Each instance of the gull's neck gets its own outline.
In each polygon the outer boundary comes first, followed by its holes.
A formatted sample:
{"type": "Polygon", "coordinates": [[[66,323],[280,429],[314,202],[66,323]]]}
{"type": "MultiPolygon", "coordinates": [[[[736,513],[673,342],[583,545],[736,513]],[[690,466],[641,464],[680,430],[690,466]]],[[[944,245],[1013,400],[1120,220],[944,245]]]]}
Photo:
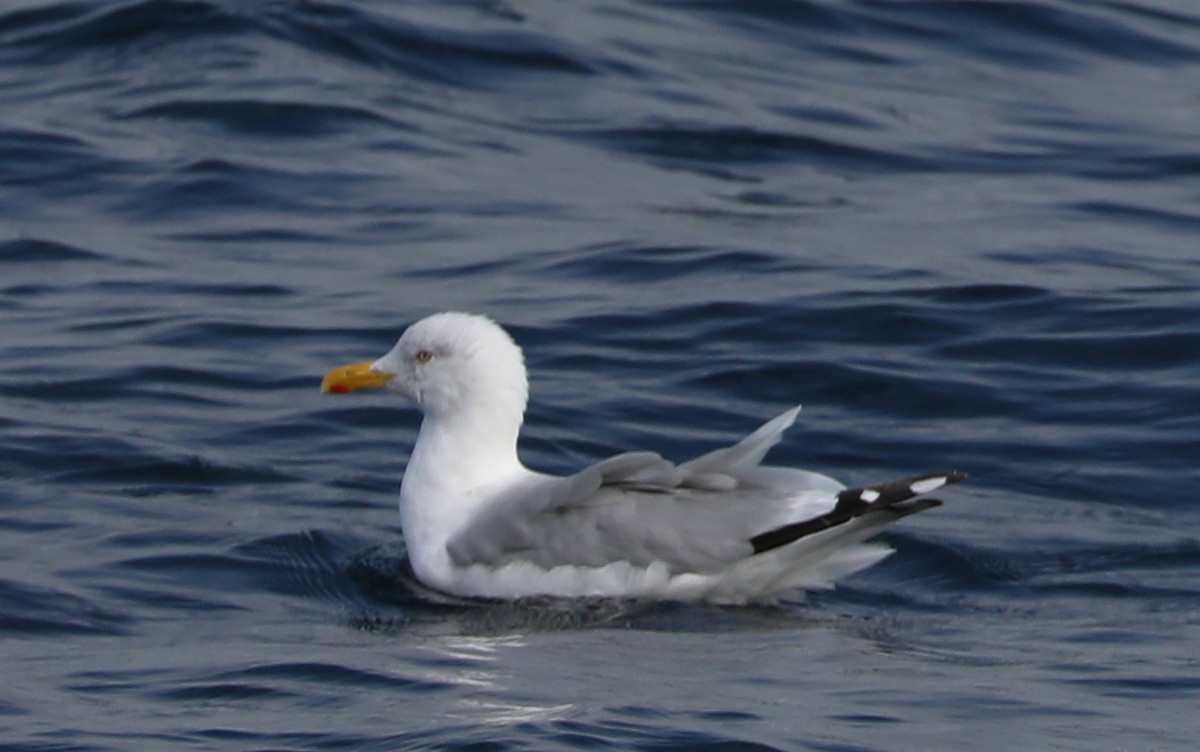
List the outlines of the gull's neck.
{"type": "Polygon", "coordinates": [[[406,480],[415,471],[422,486],[446,492],[456,491],[461,493],[489,484],[499,477],[504,477],[520,466],[516,451],[521,419],[496,410],[479,410],[468,413],[464,411],[448,415],[426,415],[421,425],[405,476],[406,480]]]}
{"type": "Polygon", "coordinates": [[[402,482],[400,510],[406,543],[414,566],[443,557],[447,540],[493,498],[496,489],[528,473],[517,457],[516,446],[522,415],[501,405],[479,406],[479,409],[425,415],[402,482]]]}

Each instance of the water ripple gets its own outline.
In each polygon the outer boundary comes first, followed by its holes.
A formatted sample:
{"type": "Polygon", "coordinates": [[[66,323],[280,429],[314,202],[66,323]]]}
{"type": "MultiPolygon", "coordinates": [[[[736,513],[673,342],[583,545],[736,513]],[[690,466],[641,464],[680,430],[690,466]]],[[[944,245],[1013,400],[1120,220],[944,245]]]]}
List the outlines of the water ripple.
{"type": "Polygon", "coordinates": [[[1200,57],[1200,17],[1183,3],[789,1],[348,3],[337,0],[43,0],[0,9],[0,312],[0,643],[5,744],[15,749],[348,748],[941,749],[969,737],[1036,749],[1100,738],[1127,749],[1193,749],[1199,556],[1191,487],[1200,428],[1195,108],[1188,77],[1200,57]],[[469,603],[426,591],[409,569],[396,511],[397,486],[420,419],[384,395],[324,398],[316,388],[329,366],[383,354],[409,320],[445,308],[480,310],[503,320],[525,347],[533,391],[521,456],[538,469],[566,473],[617,451],[643,447],[680,460],[728,442],[796,402],[805,410],[771,458],[863,482],[944,465],[972,472],[941,508],[886,531],[895,556],[837,588],[750,610],[619,601],[469,603]]]}
{"type": "Polygon", "coordinates": [[[63,591],[34,586],[5,579],[0,581],[0,600],[4,605],[0,618],[0,632],[9,638],[24,637],[31,639],[42,639],[49,635],[83,634],[88,635],[119,635],[127,633],[135,621],[127,615],[107,608],[81,596],[63,591]]]}

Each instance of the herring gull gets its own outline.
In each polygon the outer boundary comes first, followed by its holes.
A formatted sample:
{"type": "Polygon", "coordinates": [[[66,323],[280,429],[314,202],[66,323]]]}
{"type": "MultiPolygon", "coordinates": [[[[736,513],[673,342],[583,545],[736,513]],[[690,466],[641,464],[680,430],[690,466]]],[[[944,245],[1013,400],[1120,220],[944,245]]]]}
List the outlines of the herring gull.
{"type": "Polygon", "coordinates": [[[902,517],[940,505],[941,501],[921,496],[967,477],[961,472],[935,472],[854,489],[818,472],[760,464],[767,452],[793,423],[800,408],[794,406],[735,444],[674,465],[653,452],[621,453],[563,478],[528,470],[518,458],[516,445],[527,402],[528,382],[521,348],[489,317],[445,311],[411,324],[391,351],[379,359],[335,368],[322,380],[321,391],[337,394],[372,388],[391,390],[413,401],[424,415],[401,485],[400,515],[408,556],[418,580],[433,589],[458,596],[507,599],[536,595],[626,597],[733,604],[769,601],[788,591],[831,587],[835,580],[870,566],[891,553],[889,546],[863,542],[902,517]]]}

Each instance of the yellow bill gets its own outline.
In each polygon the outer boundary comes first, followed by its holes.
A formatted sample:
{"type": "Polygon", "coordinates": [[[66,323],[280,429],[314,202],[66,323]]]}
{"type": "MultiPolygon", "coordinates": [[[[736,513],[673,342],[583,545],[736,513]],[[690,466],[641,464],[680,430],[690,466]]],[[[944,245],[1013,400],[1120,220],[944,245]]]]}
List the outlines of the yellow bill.
{"type": "Polygon", "coordinates": [[[323,379],[321,385],[321,393],[333,393],[338,394],[347,393],[363,389],[374,389],[383,388],[391,381],[392,375],[369,370],[374,361],[365,361],[341,366],[330,371],[323,379]]]}

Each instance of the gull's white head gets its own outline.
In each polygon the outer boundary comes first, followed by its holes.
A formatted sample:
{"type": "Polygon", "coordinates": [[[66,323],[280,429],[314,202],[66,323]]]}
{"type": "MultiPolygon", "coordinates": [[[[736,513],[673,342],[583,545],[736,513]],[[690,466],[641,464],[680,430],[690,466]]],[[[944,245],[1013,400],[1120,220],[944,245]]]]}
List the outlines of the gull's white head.
{"type": "Polygon", "coordinates": [[[365,388],[385,388],[410,398],[427,416],[439,418],[472,413],[503,413],[516,416],[518,425],[525,408],[528,395],[528,382],[521,350],[504,330],[488,317],[468,313],[446,312],[432,315],[414,323],[405,331],[393,349],[377,360],[343,366],[330,372],[321,383],[323,392],[344,393],[365,388]]]}

